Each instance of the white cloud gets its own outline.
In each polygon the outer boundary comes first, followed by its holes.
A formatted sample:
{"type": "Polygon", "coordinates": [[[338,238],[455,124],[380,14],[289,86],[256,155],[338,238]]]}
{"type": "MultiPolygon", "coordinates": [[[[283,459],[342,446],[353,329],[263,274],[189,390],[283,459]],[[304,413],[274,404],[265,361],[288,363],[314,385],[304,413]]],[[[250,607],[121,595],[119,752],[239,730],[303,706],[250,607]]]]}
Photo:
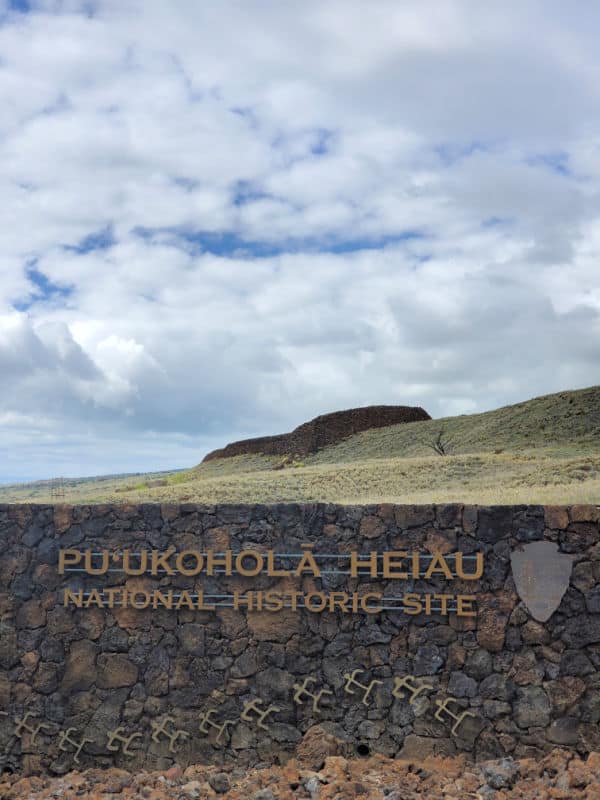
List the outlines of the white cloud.
{"type": "Polygon", "coordinates": [[[149,0],[36,0],[26,15],[0,4],[0,90],[3,112],[0,121],[0,371],[0,429],[5,478],[166,467],[197,462],[205,451],[235,437],[283,430],[324,411],[368,403],[419,403],[435,415],[481,410],[546,392],[599,382],[600,346],[598,82],[600,10],[589,4],[574,14],[556,2],[507,2],[493,6],[446,0],[410,4],[387,0],[367,6],[358,0],[294,3],[225,0],[218,4],[149,0]]]}

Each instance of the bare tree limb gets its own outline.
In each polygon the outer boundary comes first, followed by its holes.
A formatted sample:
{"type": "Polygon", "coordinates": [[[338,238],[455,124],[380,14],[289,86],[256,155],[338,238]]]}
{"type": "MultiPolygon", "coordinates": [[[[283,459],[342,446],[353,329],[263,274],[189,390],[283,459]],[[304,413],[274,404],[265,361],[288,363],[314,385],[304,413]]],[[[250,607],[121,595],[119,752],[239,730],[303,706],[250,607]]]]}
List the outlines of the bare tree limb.
{"type": "Polygon", "coordinates": [[[448,455],[453,441],[452,438],[445,436],[444,426],[442,426],[433,441],[429,441],[421,440],[420,443],[428,447],[441,456],[448,455]]]}

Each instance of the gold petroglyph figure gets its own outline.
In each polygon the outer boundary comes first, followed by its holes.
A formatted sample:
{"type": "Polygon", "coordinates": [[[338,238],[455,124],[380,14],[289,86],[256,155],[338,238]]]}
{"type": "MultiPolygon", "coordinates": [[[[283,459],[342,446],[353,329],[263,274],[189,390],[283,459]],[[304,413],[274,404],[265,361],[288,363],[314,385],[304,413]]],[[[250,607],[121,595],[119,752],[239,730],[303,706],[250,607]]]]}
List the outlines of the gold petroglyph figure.
{"type": "Polygon", "coordinates": [[[456,735],[458,729],[463,720],[467,717],[475,718],[476,714],[467,710],[462,711],[462,713],[458,714],[452,711],[448,706],[451,703],[455,703],[460,706],[459,702],[456,698],[450,697],[443,700],[437,700],[435,701],[438,708],[434,715],[436,719],[443,722],[442,714],[445,712],[451,719],[455,720],[454,724],[451,729],[451,734],[456,735]]]}
{"type": "Polygon", "coordinates": [[[427,691],[431,691],[435,688],[431,684],[424,682],[420,684],[416,684],[416,676],[408,675],[401,678],[395,676],[394,683],[394,688],[391,694],[396,698],[403,699],[406,695],[406,691],[410,692],[409,704],[414,705],[420,694],[427,691]]]}
{"type": "Polygon", "coordinates": [[[31,744],[35,744],[38,733],[43,729],[50,731],[52,727],[42,722],[38,723],[34,728],[27,723],[29,719],[34,716],[32,712],[27,711],[23,719],[16,717],[14,721],[16,727],[15,730],[15,736],[21,739],[25,732],[31,734],[31,744]]]}
{"type": "Polygon", "coordinates": [[[60,731],[60,739],[58,745],[59,749],[64,752],[69,752],[67,745],[70,745],[75,748],[74,758],[74,762],[79,764],[80,762],[79,756],[83,748],[86,743],[92,743],[92,739],[82,738],[80,742],[75,741],[72,737],[76,731],[75,727],[70,727],[65,731],[60,731]]]}
{"type": "Polygon", "coordinates": [[[258,727],[268,730],[268,726],[264,722],[264,721],[268,715],[276,713],[280,711],[280,707],[271,704],[267,709],[262,710],[259,706],[263,705],[264,701],[260,699],[253,699],[255,700],[250,700],[245,703],[240,718],[251,723],[255,722],[258,727]],[[252,717],[252,712],[256,714],[256,718],[252,717]]]}
{"type": "Polygon", "coordinates": [[[369,705],[368,700],[369,696],[376,685],[383,685],[383,681],[374,678],[368,685],[363,684],[356,680],[356,676],[363,673],[365,671],[360,669],[356,669],[351,673],[345,673],[344,676],[346,683],[344,687],[344,691],[349,694],[353,695],[357,693],[350,687],[355,687],[363,690],[364,694],[361,702],[365,705],[369,705]]]}
{"type": "Polygon", "coordinates": [[[317,679],[308,675],[304,680],[302,684],[294,684],[293,689],[295,690],[293,698],[294,702],[299,705],[304,703],[304,698],[312,698],[312,708],[313,712],[318,713],[320,712],[319,703],[324,695],[333,695],[333,692],[324,688],[315,693],[312,692],[307,688],[317,683],[317,679]]]}
{"type": "Polygon", "coordinates": [[[126,732],[124,727],[120,726],[115,729],[107,732],[108,740],[107,749],[112,752],[118,752],[120,748],[122,754],[129,757],[134,756],[135,752],[130,749],[131,743],[137,739],[142,739],[144,735],[140,732],[135,732],[128,736],[125,736],[126,732]]]}
{"type": "Polygon", "coordinates": [[[177,741],[184,740],[190,737],[190,734],[183,730],[177,729],[176,724],[176,720],[170,716],[166,716],[160,723],[152,721],[151,725],[153,730],[152,739],[154,742],[159,743],[161,739],[161,735],[169,740],[169,751],[175,753],[177,741]],[[168,725],[173,726],[174,730],[167,730],[168,725]]]}
{"type": "Polygon", "coordinates": [[[215,709],[208,709],[199,719],[199,728],[200,732],[207,735],[210,731],[210,728],[217,730],[218,734],[215,741],[219,744],[228,727],[232,727],[236,724],[236,720],[226,720],[220,725],[211,718],[218,713],[215,709]]]}

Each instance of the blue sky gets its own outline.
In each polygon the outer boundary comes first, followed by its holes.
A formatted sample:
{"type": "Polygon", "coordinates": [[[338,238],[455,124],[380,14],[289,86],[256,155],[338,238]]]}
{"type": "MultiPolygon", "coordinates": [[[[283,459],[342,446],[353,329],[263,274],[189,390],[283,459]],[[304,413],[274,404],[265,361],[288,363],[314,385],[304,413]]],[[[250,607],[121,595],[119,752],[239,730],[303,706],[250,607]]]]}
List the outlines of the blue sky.
{"type": "Polygon", "coordinates": [[[462,0],[425,0],[419,3],[308,0],[300,5],[261,0],[212,3],[125,0],[0,0],[0,165],[0,376],[0,481],[181,467],[197,463],[207,451],[235,438],[283,431],[326,411],[373,403],[421,404],[434,416],[475,412],[534,396],[600,382],[600,136],[599,59],[600,9],[591,3],[515,2],[476,4],[462,0]]]}

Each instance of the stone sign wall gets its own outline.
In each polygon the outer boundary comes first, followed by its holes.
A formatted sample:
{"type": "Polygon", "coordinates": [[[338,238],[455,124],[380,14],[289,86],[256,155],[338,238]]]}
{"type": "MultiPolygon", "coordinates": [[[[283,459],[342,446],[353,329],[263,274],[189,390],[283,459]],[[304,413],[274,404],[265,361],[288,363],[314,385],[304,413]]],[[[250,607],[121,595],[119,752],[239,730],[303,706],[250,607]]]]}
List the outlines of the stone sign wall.
{"type": "Polygon", "coordinates": [[[382,754],[410,758],[466,752],[469,757],[536,756],[560,744],[585,754],[600,749],[600,510],[597,506],[541,507],[276,505],[272,506],[146,506],[0,506],[0,769],[61,773],[78,766],[167,767],[173,763],[282,762],[295,754],[382,754]]]}

